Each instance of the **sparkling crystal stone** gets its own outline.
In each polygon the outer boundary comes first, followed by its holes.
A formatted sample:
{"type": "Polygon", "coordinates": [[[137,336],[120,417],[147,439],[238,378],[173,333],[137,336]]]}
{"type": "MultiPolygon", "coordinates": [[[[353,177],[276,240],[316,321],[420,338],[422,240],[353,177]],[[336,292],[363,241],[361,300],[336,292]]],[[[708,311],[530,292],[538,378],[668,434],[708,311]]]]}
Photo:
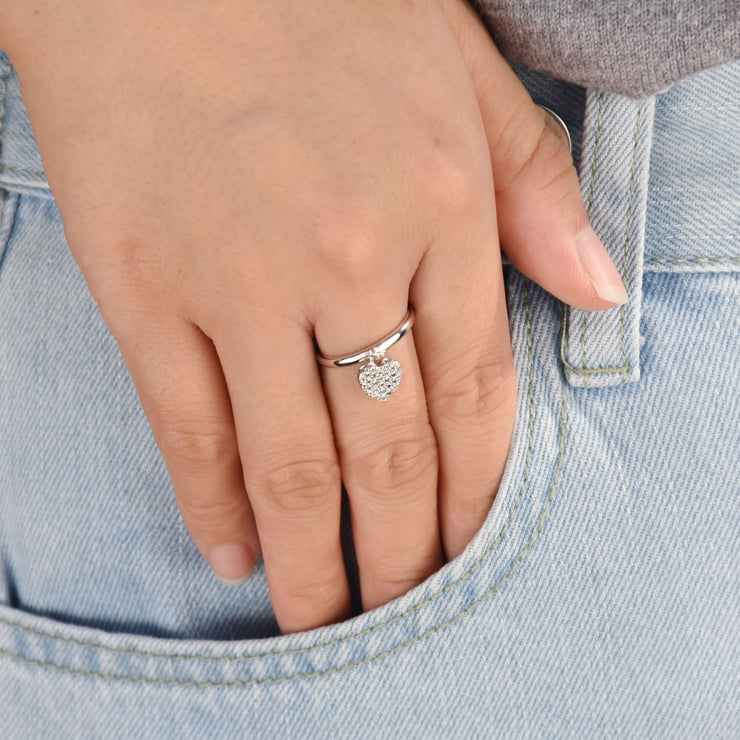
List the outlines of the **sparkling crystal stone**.
{"type": "Polygon", "coordinates": [[[365,393],[376,400],[383,401],[387,400],[399,385],[402,375],[402,369],[399,362],[382,356],[381,361],[373,360],[362,368],[359,377],[360,385],[365,393]]]}

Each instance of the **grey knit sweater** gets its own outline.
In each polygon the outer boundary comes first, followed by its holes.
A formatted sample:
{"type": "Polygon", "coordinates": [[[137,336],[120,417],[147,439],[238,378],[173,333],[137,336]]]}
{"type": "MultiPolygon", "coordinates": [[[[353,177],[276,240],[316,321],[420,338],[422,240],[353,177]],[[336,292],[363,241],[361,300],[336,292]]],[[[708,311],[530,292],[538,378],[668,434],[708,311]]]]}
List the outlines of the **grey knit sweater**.
{"type": "Polygon", "coordinates": [[[489,28],[499,48],[509,59],[584,86],[640,97],[659,91],[678,79],[711,66],[740,58],[740,0],[470,0],[489,28]]]}

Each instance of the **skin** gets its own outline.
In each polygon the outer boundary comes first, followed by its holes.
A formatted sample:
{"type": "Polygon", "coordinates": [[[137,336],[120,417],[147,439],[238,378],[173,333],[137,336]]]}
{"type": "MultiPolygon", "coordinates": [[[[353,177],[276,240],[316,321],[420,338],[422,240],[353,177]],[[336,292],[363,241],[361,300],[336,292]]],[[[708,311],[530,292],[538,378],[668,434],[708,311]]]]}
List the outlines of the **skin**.
{"type": "Polygon", "coordinates": [[[534,105],[464,0],[391,1],[175,0],[0,0],[0,41],[16,68],[51,188],[61,211],[70,248],[131,373],[170,475],[184,521],[203,556],[226,583],[242,583],[262,553],[275,614],[284,633],[308,629],[349,617],[350,599],[339,539],[341,481],[349,493],[365,610],[403,594],[462,551],[487,516],[503,473],[515,415],[516,392],[500,260],[500,244],[520,269],[562,300],[586,309],[606,309],[626,299],[619,275],[589,226],[565,140],[547,115],[534,105]],[[416,309],[416,326],[388,353],[405,368],[401,386],[382,404],[359,391],[356,369],[318,369],[313,339],[327,356],[350,353],[379,339],[401,320],[409,303],[416,309]]]}

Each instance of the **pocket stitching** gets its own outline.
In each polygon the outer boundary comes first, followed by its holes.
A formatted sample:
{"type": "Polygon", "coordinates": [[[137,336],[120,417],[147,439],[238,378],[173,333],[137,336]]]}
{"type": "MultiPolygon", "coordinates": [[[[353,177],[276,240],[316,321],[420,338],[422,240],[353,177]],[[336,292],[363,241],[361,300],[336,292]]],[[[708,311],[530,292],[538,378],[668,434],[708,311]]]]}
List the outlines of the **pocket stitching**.
{"type": "Polygon", "coordinates": [[[649,258],[644,261],[650,263],[664,264],[668,263],[672,264],[689,263],[704,263],[715,262],[719,263],[724,262],[740,262],[740,257],[724,257],[702,256],[704,257],[682,258],[649,258]]]}
{"type": "Polygon", "coordinates": [[[3,79],[3,84],[2,99],[0,102],[0,168],[2,168],[2,141],[3,129],[6,111],[6,105],[8,81],[12,70],[12,67],[3,79]]]}

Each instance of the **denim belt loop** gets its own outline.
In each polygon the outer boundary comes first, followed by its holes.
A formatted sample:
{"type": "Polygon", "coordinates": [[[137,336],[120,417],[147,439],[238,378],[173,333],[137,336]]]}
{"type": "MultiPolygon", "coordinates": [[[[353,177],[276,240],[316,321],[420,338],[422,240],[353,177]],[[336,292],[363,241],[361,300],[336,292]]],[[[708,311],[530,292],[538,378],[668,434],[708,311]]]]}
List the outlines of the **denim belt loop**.
{"type": "Polygon", "coordinates": [[[607,248],[623,279],[629,298],[627,305],[600,312],[586,311],[567,306],[564,315],[561,354],[567,380],[575,387],[603,387],[638,381],[640,374],[639,358],[640,342],[639,330],[649,166],[656,98],[636,100],[623,96],[590,90],[587,96],[580,170],[581,190],[592,225],[607,248]]]}

